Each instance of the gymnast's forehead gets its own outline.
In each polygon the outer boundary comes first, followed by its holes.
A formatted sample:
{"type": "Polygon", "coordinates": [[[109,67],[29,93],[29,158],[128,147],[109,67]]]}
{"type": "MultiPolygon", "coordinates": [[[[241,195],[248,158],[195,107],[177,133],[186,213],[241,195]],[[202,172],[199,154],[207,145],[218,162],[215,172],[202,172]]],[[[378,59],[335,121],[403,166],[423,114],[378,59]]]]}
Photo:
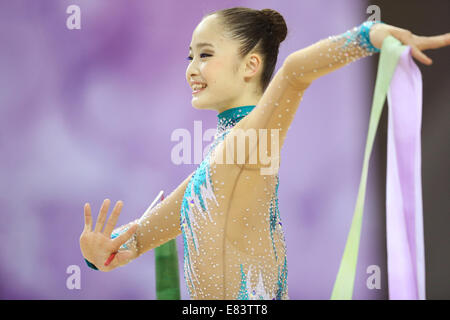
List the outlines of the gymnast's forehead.
{"type": "Polygon", "coordinates": [[[211,15],[203,19],[197,26],[194,30],[192,36],[191,42],[189,45],[189,51],[195,51],[202,48],[208,48],[217,50],[221,50],[226,46],[232,44],[231,39],[227,38],[224,28],[220,21],[219,17],[215,15],[211,15]]]}

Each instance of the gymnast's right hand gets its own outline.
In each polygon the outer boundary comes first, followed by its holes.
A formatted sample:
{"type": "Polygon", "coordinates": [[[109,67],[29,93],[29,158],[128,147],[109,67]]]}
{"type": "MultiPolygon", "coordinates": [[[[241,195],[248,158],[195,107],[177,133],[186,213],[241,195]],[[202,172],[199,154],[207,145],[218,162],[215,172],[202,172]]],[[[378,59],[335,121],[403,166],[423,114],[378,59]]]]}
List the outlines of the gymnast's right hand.
{"type": "Polygon", "coordinates": [[[133,234],[137,228],[137,223],[132,224],[129,229],[114,239],[111,239],[111,234],[116,224],[123,205],[122,201],[117,202],[109,218],[103,231],[102,231],[106,218],[110,202],[110,199],[105,199],[101,207],[94,230],[92,232],[92,220],[91,209],[89,203],[85,203],[84,210],[85,224],[84,229],[80,237],[80,245],[81,251],[85,259],[92,263],[101,271],[109,271],[127,263],[137,256],[134,250],[118,250],[133,234]],[[105,266],[104,264],[112,253],[116,253],[116,255],[109,265],[105,266]]]}

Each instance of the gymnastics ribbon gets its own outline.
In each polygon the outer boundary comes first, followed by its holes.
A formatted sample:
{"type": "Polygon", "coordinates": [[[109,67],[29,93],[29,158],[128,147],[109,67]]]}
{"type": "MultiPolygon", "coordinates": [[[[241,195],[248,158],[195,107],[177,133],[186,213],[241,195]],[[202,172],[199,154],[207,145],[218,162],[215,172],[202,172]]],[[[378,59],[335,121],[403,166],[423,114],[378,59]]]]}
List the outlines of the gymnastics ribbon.
{"type": "Polygon", "coordinates": [[[388,120],[388,155],[386,189],[386,207],[388,274],[389,298],[394,300],[405,299],[425,299],[425,269],[423,223],[421,172],[421,139],[422,95],[422,77],[419,69],[412,59],[410,52],[411,48],[407,47],[401,56],[395,73],[392,79],[388,94],[389,113],[388,120]]]}
{"type": "Polygon", "coordinates": [[[425,299],[422,207],[421,186],[420,130],[421,122],[421,74],[410,55],[410,47],[402,45],[400,41],[390,35],[383,40],[379,61],[362,171],[357,200],[349,234],[331,297],[332,300],[348,300],[352,299],[360,238],[369,161],[379,121],[388,90],[389,117],[388,134],[388,160],[386,186],[386,219],[388,258],[389,299],[425,299]]]}
{"type": "MultiPolygon", "coordinates": [[[[155,267],[156,289],[156,296],[158,300],[180,300],[179,270],[177,248],[175,239],[173,239],[155,248],[155,267]]],[[[161,201],[165,198],[162,196],[161,201]]]]}

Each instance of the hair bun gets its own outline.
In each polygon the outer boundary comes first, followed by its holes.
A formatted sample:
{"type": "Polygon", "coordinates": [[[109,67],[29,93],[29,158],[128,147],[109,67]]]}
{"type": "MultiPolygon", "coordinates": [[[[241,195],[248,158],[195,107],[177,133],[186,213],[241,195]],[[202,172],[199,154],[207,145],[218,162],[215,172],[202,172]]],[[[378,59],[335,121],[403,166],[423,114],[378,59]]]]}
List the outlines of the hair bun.
{"type": "Polygon", "coordinates": [[[268,22],[272,24],[274,37],[275,36],[276,37],[279,43],[280,43],[285,40],[285,39],[287,35],[287,27],[286,23],[284,19],[280,13],[272,9],[263,9],[259,11],[264,15],[268,22]]]}

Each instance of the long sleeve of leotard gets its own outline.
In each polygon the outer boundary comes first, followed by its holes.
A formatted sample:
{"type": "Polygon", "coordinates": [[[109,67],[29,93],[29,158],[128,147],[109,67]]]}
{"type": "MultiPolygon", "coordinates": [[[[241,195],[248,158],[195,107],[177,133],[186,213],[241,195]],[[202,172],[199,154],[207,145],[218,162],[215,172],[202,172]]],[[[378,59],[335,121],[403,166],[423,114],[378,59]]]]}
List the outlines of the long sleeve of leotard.
{"type": "MultiPolygon", "coordinates": [[[[117,228],[112,232],[111,237],[113,239],[125,232],[134,223],[138,223],[138,227],[134,233],[127,242],[122,245],[119,250],[133,250],[137,253],[136,258],[147,251],[155,248],[175,238],[181,234],[180,221],[180,212],[183,196],[188,182],[192,175],[191,174],[168,196],[151,209],[147,214],[144,213],[141,217],[117,228]]],[[[92,262],[85,259],[87,265],[93,269],[98,270],[92,262]]]]}
{"type": "MultiPolygon", "coordinates": [[[[282,147],[285,138],[305,91],[314,80],[361,58],[372,55],[381,51],[371,44],[369,34],[372,26],[383,22],[377,21],[367,21],[341,34],[330,36],[302,49],[291,53],[285,60],[282,66],[275,75],[257,105],[234,129],[240,128],[244,130],[251,129],[278,129],[279,139],[279,151],[282,147]]],[[[271,144],[267,141],[267,149],[271,151],[271,144]]]]}

